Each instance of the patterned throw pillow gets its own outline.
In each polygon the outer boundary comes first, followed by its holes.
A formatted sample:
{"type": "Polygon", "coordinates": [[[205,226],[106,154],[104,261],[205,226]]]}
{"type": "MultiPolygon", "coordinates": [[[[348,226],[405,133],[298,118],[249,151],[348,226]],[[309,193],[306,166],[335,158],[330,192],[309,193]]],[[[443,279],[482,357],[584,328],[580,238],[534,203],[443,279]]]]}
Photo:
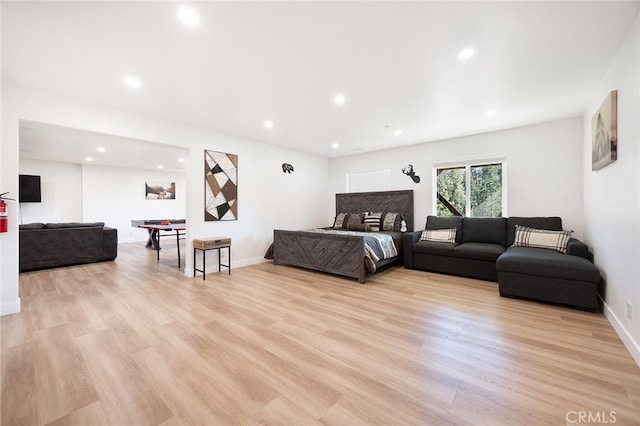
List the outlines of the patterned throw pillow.
{"type": "Polygon", "coordinates": [[[333,228],[343,228],[344,223],[346,218],[348,214],[346,213],[339,213],[336,217],[333,226],[333,228]]]}
{"type": "Polygon", "coordinates": [[[370,226],[369,224],[361,223],[351,223],[353,224],[349,224],[347,230],[352,231],[366,232],[370,232],[371,231],[370,226]]]}
{"type": "Polygon", "coordinates": [[[382,217],[382,212],[377,213],[367,212],[364,216],[364,223],[370,225],[370,229],[372,232],[376,232],[380,230],[381,219],[382,217]]]}
{"type": "Polygon", "coordinates": [[[351,213],[349,214],[348,214],[346,219],[343,224],[343,228],[345,229],[349,229],[349,226],[355,224],[359,224],[363,223],[363,215],[359,213],[351,213]]]}
{"type": "Polygon", "coordinates": [[[394,212],[388,212],[383,214],[382,219],[382,231],[401,231],[402,216],[398,213],[394,212]]]}
{"type": "Polygon", "coordinates": [[[513,246],[516,247],[531,247],[549,249],[558,251],[562,253],[566,253],[567,245],[569,239],[572,231],[555,231],[532,228],[516,225],[515,228],[515,238],[513,246]]]}
{"type": "Polygon", "coordinates": [[[446,242],[450,243],[454,243],[456,235],[456,228],[450,229],[426,230],[421,233],[420,241],[446,242]]]}

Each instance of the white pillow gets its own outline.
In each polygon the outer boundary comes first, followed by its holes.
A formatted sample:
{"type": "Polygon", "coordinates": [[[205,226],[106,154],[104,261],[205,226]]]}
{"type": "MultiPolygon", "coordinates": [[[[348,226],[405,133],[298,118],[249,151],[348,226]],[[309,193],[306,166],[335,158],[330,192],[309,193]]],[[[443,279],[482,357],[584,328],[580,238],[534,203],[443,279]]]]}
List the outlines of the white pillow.
{"type": "Polygon", "coordinates": [[[426,230],[421,233],[420,241],[424,241],[445,242],[454,243],[456,236],[456,227],[451,229],[426,230]]]}

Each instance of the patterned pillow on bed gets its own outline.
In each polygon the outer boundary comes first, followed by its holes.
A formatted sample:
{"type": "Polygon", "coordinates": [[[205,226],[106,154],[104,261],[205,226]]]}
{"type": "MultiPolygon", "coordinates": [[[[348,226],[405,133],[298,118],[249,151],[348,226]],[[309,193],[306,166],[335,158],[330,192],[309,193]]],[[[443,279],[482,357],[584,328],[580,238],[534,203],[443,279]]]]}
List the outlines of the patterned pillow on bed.
{"type": "Polygon", "coordinates": [[[351,213],[347,215],[347,219],[345,220],[343,224],[343,228],[348,229],[350,225],[355,224],[359,224],[363,223],[363,215],[359,213],[351,213]]]}
{"type": "Polygon", "coordinates": [[[347,229],[350,231],[369,232],[371,231],[371,227],[369,224],[361,223],[351,223],[353,224],[349,224],[347,229]]]}
{"type": "Polygon", "coordinates": [[[382,231],[401,231],[402,217],[400,213],[394,212],[388,212],[383,214],[382,219],[382,231]]]}
{"type": "Polygon", "coordinates": [[[376,232],[380,230],[380,229],[382,214],[381,212],[377,213],[367,212],[364,216],[364,223],[370,225],[370,230],[374,232],[376,232]]]}
{"type": "Polygon", "coordinates": [[[344,226],[345,220],[348,214],[343,212],[344,213],[339,213],[336,217],[333,226],[333,228],[343,228],[344,226]]]}

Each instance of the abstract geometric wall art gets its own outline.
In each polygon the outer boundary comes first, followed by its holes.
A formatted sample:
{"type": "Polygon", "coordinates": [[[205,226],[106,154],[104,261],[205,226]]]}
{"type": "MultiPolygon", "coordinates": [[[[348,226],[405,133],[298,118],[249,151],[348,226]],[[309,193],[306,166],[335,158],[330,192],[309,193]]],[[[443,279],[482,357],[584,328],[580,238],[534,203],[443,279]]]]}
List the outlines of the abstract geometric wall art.
{"type": "Polygon", "coordinates": [[[238,216],[237,184],[238,170],[238,157],[237,155],[205,150],[205,221],[237,220],[238,216]]]}

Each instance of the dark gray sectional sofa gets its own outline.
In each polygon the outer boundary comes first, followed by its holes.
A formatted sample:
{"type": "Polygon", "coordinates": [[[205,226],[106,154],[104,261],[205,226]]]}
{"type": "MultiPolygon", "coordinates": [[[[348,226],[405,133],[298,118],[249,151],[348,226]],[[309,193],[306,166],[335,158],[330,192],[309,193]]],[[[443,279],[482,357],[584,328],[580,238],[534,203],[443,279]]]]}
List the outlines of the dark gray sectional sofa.
{"type": "Polygon", "coordinates": [[[19,226],[19,268],[20,272],[64,266],[114,260],[117,256],[117,246],[118,242],[117,229],[107,227],[101,222],[95,223],[34,223],[19,226]]]}
{"type": "Polygon", "coordinates": [[[428,216],[425,229],[432,230],[457,228],[455,243],[427,241],[419,241],[421,231],[406,233],[403,238],[405,267],[409,268],[468,277],[498,282],[501,296],[523,298],[568,305],[582,310],[597,311],[599,286],[601,279],[587,246],[579,240],[572,238],[568,241],[566,254],[550,249],[527,247],[513,247],[516,225],[555,231],[562,231],[562,220],[558,217],[531,217],[489,218],[445,217],[428,216]]]}

